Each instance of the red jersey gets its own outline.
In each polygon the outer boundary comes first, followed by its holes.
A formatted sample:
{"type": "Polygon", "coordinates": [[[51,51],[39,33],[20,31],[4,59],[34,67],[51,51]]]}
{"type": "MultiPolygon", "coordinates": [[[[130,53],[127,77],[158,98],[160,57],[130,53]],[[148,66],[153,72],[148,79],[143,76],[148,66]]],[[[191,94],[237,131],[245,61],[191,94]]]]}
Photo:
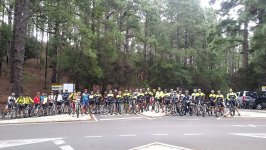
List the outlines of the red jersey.
{"type": "Polygon", "coordinates": [[[40,97],[39,96],[35,96],[34,99],[34,104],[40,104],[40,97]]]}

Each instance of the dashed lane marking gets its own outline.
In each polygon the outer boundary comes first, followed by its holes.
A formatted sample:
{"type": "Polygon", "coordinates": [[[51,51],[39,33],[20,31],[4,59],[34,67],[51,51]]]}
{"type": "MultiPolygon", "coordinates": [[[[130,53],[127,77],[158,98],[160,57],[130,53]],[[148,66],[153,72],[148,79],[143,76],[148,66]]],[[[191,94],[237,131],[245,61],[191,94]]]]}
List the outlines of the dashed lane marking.
{"type": "Polygon", "coordinates": [[[190,133],[186,134],[183,135],[187,136],[191,136],[204,135],[201,133],[190,133]]]}
{"type": "Polygon", "coordinates": [[[133,137],[137,135],[134,134],[130,134],[126,135],[118,135],[121,137],[133,137]]]}
{"type": "Polygon", "coordinates": [[[167,136],[169,134],[164,134],[158,133],[160,134],[152,134],[155,136],[167,136]]]}
{"type": "Polygon", "coordinates": [[[130,117],[126,118],[110,118],[104,119],[100,119],[100,121],[105,121],[118,120],[133,120],[140,119],[143,117],[130,117]]]}
{"type": "Polygon", "coordinates": [[[85,136],[85,138],[102,138],[104,136],[85,136]]]}

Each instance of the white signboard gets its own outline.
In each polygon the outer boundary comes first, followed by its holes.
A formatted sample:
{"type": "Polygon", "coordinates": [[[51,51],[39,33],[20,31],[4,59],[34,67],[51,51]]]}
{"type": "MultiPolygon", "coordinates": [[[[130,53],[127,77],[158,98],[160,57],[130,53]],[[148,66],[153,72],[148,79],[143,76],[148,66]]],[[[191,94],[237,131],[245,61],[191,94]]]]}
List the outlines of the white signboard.
{"type": "Polygon", "coordinates": [[[58,91],[63,90],[63,85],[52,85],[52,91],[58,91]]]}
{"type": "Polygon", "coordinates": [[[75,84],[69,83],[65,83],[67,84],[63,84],[63,92],[66,90],[68,90],[68,92],[73,92],[75,89],[75,84]]]}
{"type": "Polygon", "coordinates": [[[266,86],[262,86],[262,91],[266,91],[266,86]]]}

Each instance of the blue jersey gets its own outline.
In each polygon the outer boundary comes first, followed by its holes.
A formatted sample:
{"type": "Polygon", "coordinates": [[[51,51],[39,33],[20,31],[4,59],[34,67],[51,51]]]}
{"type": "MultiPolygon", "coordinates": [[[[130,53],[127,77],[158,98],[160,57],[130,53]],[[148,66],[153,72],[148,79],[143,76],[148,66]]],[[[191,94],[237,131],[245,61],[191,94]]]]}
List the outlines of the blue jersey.
{"type": "Polygon", "coordinates": [[[89,99],[89,94],[87,93],[83,93],[82,97],[82,101],[88,101],[89,99]]]}
{"type": "Polygon", "coordinates": [[[70,95],[69,93],[64,93],[63,92],[62,97],[64,101],[68,101],[68,99],[70,95]]]}

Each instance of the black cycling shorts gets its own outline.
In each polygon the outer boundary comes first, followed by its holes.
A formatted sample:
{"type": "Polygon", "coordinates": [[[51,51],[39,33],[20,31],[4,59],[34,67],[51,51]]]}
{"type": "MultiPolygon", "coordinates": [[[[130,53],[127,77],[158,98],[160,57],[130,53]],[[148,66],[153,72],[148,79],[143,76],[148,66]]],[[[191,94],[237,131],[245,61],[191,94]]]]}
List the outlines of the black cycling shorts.
{"type": "Polygon", "coordinates": [[[215,105],[214,101],[210,101],[210,106],[212,107],[216,106],[215,105]]]}
{"type": "Polygon", "coordinates": [[[237,105],[237,104],[235,100],[230,100],[229,102],[229,106],[231,103],[235,108],[237,105]]]}

